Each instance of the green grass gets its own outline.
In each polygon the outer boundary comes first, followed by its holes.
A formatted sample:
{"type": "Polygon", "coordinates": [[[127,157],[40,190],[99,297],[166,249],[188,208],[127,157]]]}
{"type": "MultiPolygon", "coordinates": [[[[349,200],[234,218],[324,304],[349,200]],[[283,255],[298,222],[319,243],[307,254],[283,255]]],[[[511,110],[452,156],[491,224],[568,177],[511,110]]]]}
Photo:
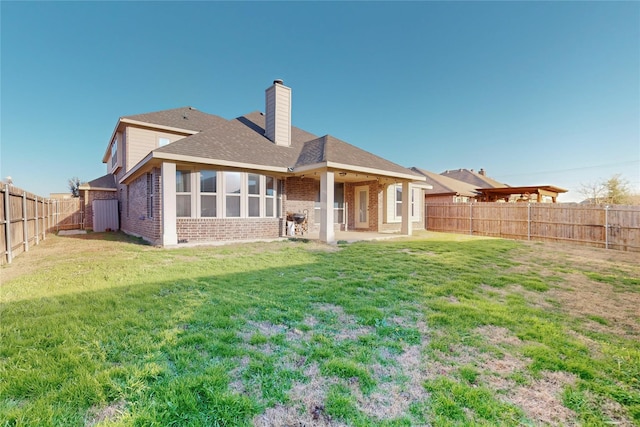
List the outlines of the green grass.
{"type": "MultiPolygon", "coordinates": [[[[539,381],[551,372],[563,372],[575,379],[557,391],[558,404],[575,412],[567,423],[602,426],[619,419],[640,426],[640,338],[632,333],[620,333],[606,314],[573,314],[547,293],[568,284],[576,267],[560,257],[523,268],[522,259],[534,260],[543,247],[496,239],[473,239],[444,235],[421,239],[345,244],[330,248],[306,240],[167,250],[145,246],[118,233],[95,233],[79,238],[51,237],[1,270],[10,277],[0,287],[0,426],[150,425],[236,426],[251,425],[254,418],[278,408],[291,407],[302,417],[311,415],[302,397],[312,400],[323,418],[353,425],[521,425],[545,423],[508,399],[510,393],[539,381]],[[493,371],[490,364],[508,357],[520,361],[514,371],[493,371]],[[369,399],[383,399],[377,413],[365,405],[369,399]],[[495,378],[502,378],[511,391],[492,387],[495,378]],[[509,339],[497,340],[496,333],[508,334],[509,339]],[[383,405],[401,405],[395,412],[383,405]]],[[[592,287],[613,286],[617,293],[640,293],[636,266],[619,269],[613,261],[610,270],[579,266],[592,287]]]]}

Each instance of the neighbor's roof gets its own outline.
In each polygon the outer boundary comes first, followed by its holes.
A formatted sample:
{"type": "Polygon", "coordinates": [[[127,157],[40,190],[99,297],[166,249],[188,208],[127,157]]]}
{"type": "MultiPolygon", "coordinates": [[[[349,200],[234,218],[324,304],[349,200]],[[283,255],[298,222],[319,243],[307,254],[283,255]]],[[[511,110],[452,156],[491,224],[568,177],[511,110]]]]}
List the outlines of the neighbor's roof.
{"type": "Polygon", "coordinates": [[[447,177],[455,179],[470,184],[475,188],[482,187],[508,187],[508,185],[499,182],[493,179],[472,170],[466,169],[457,169],[455,170],[447,170],[441,173],[441,175],[447,177]]]}
{"type": "MultiPolygon", "coordinates": [[[[177,127],[193,126],[189,129],[202,128],[199,132],[152,151],[142,163],[154,158],[225,165],[223,166],[250,168],[285,172],[290,168],[299,171],[323,167],[332,167],[338,169],[360,170],[367,173],[377,173],[404,178],[419,179],[423,177],[410,170],[329,135],[319,137],[296,127],[291,128],[291,146],[281,146],[274,143],[264,135],[265,117],[261,112],[254,112],[231,120],[227,120],[195,110],[174,109],[159,112],[126,117],[137,122],[147,121],[155,125],[177,127]],[[185,119],[182,115],[186,113],[191,118],[185,119]]],[[[137,165],[128,175],[135,172],[137,165]]]]}
{"type": "Polygon", "coordinates": [[[86,183],[81,184],[79,187],[80,190],[95,190],[112,191],[116,191],[117,188],[114,175],[108,174],[101,177],[95,179],[86,183]]]}
{"type": "Polygon", "coordinates": [[[411,169],[425,176],[427,183],[431,184],[432,189],[425,190],[425,195],[450,195],[448,194],[471,197],[476,197],[478,193],[473,185],[445,176],[416,167],[412,167],[411,169]]]}
{"type": "Polygon", "coordinates": [[[519,187],[477,188],[478,192],[485,194],[505,195],[520,194],[526,194],[524,193],[534,194],[540,192],[540,191],[554,193],[566,193],[568,190],[558,187],[550,185],[542,185],[538,186],[525,186],[519,187]]]}

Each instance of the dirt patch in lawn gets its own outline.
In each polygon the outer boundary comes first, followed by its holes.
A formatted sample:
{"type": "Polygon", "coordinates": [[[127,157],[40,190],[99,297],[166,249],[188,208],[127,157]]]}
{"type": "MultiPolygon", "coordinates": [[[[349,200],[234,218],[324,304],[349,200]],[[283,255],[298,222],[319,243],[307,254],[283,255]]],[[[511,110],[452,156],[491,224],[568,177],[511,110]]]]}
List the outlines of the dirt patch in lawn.
{"type": "Polygon", "coordinates": [[[105,422],[110,423],[115,422],[125,414],[126,402],[121,400],[104,407],[93,407],[88,411],[85,426],[88,427],[92,427],[105,422]]]}
{"type": "MultiPolygon", "coordinates": [[[[640,266],[638,253],[575,246],[552,244],[529,243],[521,256],[515,258],[520,264],[516,268],[524,272],[536,272],[544,277],[555,276],[557,284],[538,298],[537,304],[543,308],[549,299],[558,303],[563,311],[575,317],[584,319],[585,328],[598,332],[613,333],[627,338],[640,336],[640,316],[637,308],[640,304],[640,290],[618,285],[629,279],[640,277],[640,266]],[[606,283],[590,278],[586,273],[610,275],[613,270],[619,276],[610,280],[614,283],[606,283]]],[[[533,295],[526,295],[528,302],[533,295]]]]}

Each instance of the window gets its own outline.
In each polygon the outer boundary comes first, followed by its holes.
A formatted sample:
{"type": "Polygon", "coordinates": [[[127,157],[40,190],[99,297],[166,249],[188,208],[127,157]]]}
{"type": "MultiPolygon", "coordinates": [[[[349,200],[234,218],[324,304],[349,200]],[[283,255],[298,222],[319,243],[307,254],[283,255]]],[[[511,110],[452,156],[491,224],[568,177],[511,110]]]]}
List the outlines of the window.
{"type": "Polygon", "coordinates": [[[111,164],[112,168],[115,168],[117,164],[117,156],[118,144],[118,140],[117,136],[116,136],[113,141],[111,148],[111,164]]]}
{"type": "Polygon", "coordinates": [[[265,179],[265,186],[266,190],[265,197],[265,217],[274,217],[275,213],[275,208],[274,210],[275,205],[276,189],[276,181],[274,177],[267,176],[265,179]]]}
{"type": "MultiPolygon", "coordinates": [[[[397,184],[393,190],[393,196],[394,198],[392,202],[393,207],[392,216],[388,219],[391,221],[400,221],[402,218],[402,186],[397,184]]],[[[411,188],[411,194],[410,217],[414,220],[419,220],[420,216],[420,205],[419,203],[421,194],[420,190],[416,188],[411,188]]]]}
{"type": "Polygon", "coordinates": [[[168,138],[160,137],[158,139],[158,147],[162,147],[169,144],[171,142],[168,138]]]}
{"type": "Polygon", "coordinates": [[[225,197],[226,207],[225,211],[226,217],[241,217],[241,174],[238,172],[227,172],[224,174],[225,182],[225,197]]]}
{"type": "Polygon", "coordinates": [[[176,170],[176,213],[177,217],[191,217],[191,175],[190,171],[180,170],[176,170]]]}
{"type": "Polygon", "coordinates": [[[217,217],[217,172],[210,170],[202,170],[200,173],[200,217],[217,217]]]}
{"type": "Polygon", "coordinates": [[[260,175],[249,173],[247,182],[248,204],[248,217],[260,217],[260,202],[261,198],[260,183],[260,175]]]}
{"type": "Polygon", "coordinates": [[[153,203],[154,199],[153,178],[153,174],[151,173],[147,173],[146,175],[147,187],[147,217],[149,218],[153,218],[153,203]]]}

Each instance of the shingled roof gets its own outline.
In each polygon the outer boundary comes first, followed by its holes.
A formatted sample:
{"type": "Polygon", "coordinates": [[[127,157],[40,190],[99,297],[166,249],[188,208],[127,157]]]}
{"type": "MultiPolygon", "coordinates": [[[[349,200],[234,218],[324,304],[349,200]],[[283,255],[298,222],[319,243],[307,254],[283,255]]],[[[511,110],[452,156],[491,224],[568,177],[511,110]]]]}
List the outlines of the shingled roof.
{"type": "Polygon", "coordinates": [[[265,117],[261,112],[255,112],[230,120],[192,110],[191,114],[198,118],[191,121],[181,118],[184,109],[175,109],[161,112],[129,116],[131,120],[144,121],[162,126],[183,127],[187,126],[182,121],[199,124],[189,129],[195,130],[197,126],[205,128],[200,132],[154,150],[153,153],[181,156],[249,165],[280,168],[301,167],[326,163],[373,169],[398,174],[421,176],[411,170],[356,147],[330,135],[319,137],[296,127],[291,127],[291,146],[282,146],[275,144],[264,135],[265,117]]]}
{"type": "Polygon", "coordinates": [[[461,181],[416,167],[412,167],[411,169],[422,174],[427,178],[427,183],[432,185],[432,189],[425,189],[425,195],[454,195],[470,197],[476,197],[479,193],[474,186],[465,182],[461,181]]]}
{"type": "Polygon", "coordinates": [[[193,107],[187,106],[178,108],[122,117],[123,121],[136,121],[168,127],[187,130],[195,132],[200,132],[216,126],[221,123],[226,121],[224,118],[214,115],[202,112],[193,107]]]}
{"type": "Polygon", "coordinates": [[[441,173],[442,176],[452,178],[470,184],[476,188],[480,188],[491,187],[495,188],[500,187],[508,187],[508,185],[497,181],[487,176],[468,169],[458,169],[454,170],[447,170],[441,173]]]}

